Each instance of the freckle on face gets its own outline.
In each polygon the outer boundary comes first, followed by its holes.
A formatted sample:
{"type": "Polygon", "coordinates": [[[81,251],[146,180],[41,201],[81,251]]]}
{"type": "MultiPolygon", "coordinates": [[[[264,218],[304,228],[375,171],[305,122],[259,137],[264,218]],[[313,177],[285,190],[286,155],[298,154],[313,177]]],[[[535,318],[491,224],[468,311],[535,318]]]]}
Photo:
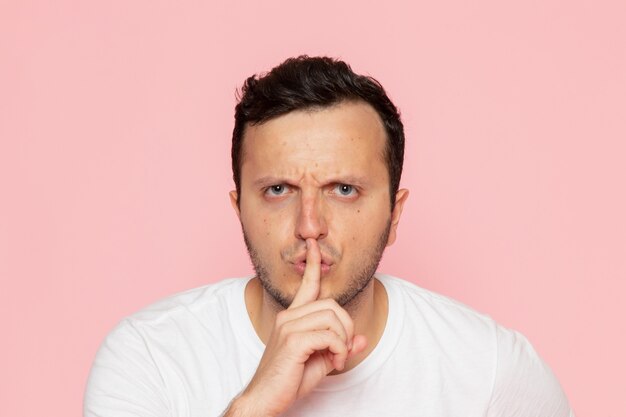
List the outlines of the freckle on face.
{"type": "MultiPolygon", "coordinates": [[[[289,263],[293,256],[302,254],[304,243],[293,230],[298,224],[296,203],[273,204],[254,188],[248,187],[250,180],[266,175],[280,177],[287,176],[293,181],[301,176],[314,178],[314,182],[303,184],[312,188],[325,186],[347,174],[366,178],[363,192],[358,199],[344,201],[329,197],[323,211],[329,235],[321,239],[321,249],[335,261],[332,272],[320,289],[324,297],[332,297],[342,305],[358,301],[359,295],[372,279],[387,242],[390,229],[389,211],[381,202],[388,202],[388,184],[386,164],[379,158],[386,139],[383,126],[374,109],[359,103],[348,103],[311,113],[293,112],[249,129],[245,144],[249,159],[242,166],[242,189],[255,194],[249,199],[244,198],[241,213],[244,239],[257,276],[269,296],[286,309],[290,304],[299,280],[289,263]],[[362,211],[365,218],[359,218],[362,211]]],[[[332,183],[333,191],[338,184],[332,183]]]]}

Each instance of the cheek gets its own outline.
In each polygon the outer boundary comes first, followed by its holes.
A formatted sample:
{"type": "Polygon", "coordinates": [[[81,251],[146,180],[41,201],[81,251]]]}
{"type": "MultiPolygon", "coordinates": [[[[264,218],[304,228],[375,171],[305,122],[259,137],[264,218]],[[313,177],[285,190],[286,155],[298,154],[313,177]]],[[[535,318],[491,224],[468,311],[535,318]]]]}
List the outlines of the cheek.
{"type": "Polygon", "coordinates": [[[329,240],[345,253],[357,253],[361,251],[363,247],[368,245],[370,235],[372,234],[371,229],[370,219],[364,214],[363,210],[354,210],[335,217],[329,227],[329,240]]]}
{"type": "Polygon", "coordinates": [[[342,216],[340,221],[336,222],[336,232],[343,235],[345,241],[357,251],[371,247],[378,244],[380,237],[384,232],[390,218],[390,212],[385,211],[382,207],[377,210],[367,210],[363,208],[356,209],[342,216]]]}
{"type": "Polygon", "coordinates": [[[268,225],[268,220],[267,218],[263,218],[263,230],[265,231],[265,235],[267,239],[268,238],[271,236],[271,232],[272,228],[268,225]]]}
{"type": "Polygon", "coordinates": [[[245,219],[244,224],[248,236],[256,241],[270,238],[272,234],[272,222],[266,217],[260,217],[250,216],[249,218],[245,219]]]}
{"type": "Polygon", "coordinates": [[[285,239],[284,235],[286,227],[283,220],[278,216],[268,215],[267,213],[263,214],[255,213],[251,211],[249,215],[242,219],[243,225],[249,240],[253,243],[258,252],[266,255],[266,256],[277,253],[281,248],[281,244],[284,244],[283,240],[285,239]]]}

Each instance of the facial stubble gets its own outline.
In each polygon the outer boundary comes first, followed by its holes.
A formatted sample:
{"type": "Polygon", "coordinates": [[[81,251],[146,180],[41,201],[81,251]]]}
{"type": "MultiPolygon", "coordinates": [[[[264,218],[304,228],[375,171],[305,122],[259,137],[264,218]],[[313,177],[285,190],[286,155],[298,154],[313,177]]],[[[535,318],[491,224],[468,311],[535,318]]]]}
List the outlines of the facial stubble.
{"type": "MultiPolygon", "coordinates": [[[[351,276],[346,281],[346,287],[339,293],[332,296],[340,306],[347,308],[355,308],[359,301],[360,295],[369,284],[377,269],[387,244],[391,226],[391,219],[389,219],[385,228],[379,237],[375,245],[361,255],[361,258],[359,263],[360,267],[352,272],[351,276]]],[[[286,294],[279,288],[275,284],[271,278],[271,274],[269,269],[261,258],[258,252],[248,237],[242,224],[243,237],[252,263],[257,277],[266,293],[271,296],[276,305],[286,309],[290,306],[293,297],[286,294]]]]}

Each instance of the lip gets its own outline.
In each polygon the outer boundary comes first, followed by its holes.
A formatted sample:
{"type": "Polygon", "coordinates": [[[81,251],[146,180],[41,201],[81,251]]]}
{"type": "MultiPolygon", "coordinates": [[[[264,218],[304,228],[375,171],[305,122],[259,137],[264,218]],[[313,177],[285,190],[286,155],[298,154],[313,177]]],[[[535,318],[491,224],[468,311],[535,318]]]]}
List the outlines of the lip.
{"type": "MultiPolygon", "coordinates": [[[[293,262],[292,264],[293,268],[296,272],[299,275],[303,275],[305,271],[306,267],[306,263],[305,261],[301,261],[299,262],[293,262]]],[[[331,268],[332,264],[328,264],[323,262],[320,265],[320,271],[321,275],[325,275],[329,273],[331,268]]]]}
{"type": "MultiPolygon", "coordinates": [[[[291,263],[296,272],[300,275],[303,275],[306,268],[306,252],[299,256],[294,259],[291,263]]],[[[321,258],[320,271],[322,275],[328,274],[330,271],[333,264],[333,260],[326,255],[322,254],[321,258]]]]}
{"type": "MultiPolygon", "coordinates": [[[[329,266],[333,265],[333,259],[322,253],[321,256],[321,264],[323,265],[325,264],[329,266]]],[[[292,263],[296,264],[301,263],[306,263],[306,252],[298,256],[293,259],[292,263]]]]}

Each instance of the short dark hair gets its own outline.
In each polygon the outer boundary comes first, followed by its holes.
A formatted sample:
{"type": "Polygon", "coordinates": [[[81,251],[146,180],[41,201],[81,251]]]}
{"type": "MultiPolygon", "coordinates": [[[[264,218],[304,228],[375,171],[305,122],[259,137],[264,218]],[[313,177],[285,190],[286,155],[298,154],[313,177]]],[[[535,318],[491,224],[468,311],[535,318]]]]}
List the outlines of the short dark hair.
{"type": "Polygon", "coordinates": [[[390,179],[389,189],[392,209],[395,205],[395,195],[399,187],[404,157],[404,130],[398,109],[390,100],[381,84],[372,77],[355,74],[348,64],[340,60],[327,57],[309,57],[305,55],[287,59],[268,73],[247,78],[238,94],[238,103],[235,108],[235,125],[233,131],[231,152],[233,176],[238,197],[241,198],[241,174],[243,139],[247,124],[257,125],[293,111],[329,106],[345,101],[364,101],[373,107],[381,118],[387,137],[385,157],[390,179]]]}

